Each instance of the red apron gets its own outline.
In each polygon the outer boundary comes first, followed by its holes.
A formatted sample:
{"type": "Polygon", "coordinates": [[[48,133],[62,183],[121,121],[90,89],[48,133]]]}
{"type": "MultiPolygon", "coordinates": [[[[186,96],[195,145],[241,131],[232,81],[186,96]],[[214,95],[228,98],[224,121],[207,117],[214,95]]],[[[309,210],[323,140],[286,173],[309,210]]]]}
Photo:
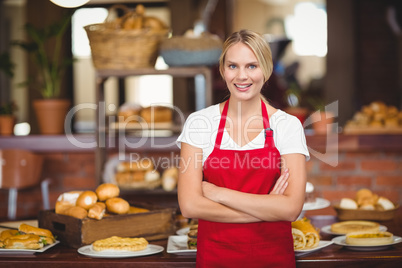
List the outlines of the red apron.
{"type": "MultiPolygon", "coordinates": [[[[295,260],[290,222],[285,221],[273,222],[239,223],[221,223],[208,221],[199,219],[199,224],[197,246],[197,267],[232,267],[282,267],[295,267],[295,260]]],[[[269,120],[265,105],[261,100],[262,113],[266,135],[264,148],[251,150],[221,150],[220,147],[225,126],[229,100],[227,101],[223,110],[213,152],[209,155],[204,164],[204,179],[218,186],[225,187],[239,191],[257,194],[269,194],[280,174],[280,155],[274,144],[272,132],[269,128],[269,120]]]]}

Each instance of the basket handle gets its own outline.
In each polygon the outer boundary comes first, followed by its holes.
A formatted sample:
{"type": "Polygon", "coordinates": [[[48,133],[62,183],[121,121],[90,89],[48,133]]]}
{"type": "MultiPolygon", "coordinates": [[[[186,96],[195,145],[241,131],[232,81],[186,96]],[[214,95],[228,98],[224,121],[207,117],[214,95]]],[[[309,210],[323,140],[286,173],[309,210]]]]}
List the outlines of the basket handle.
{"type": "Polygon", "coordinates": [[[126,5],[120,4],[114,4],[116,5],[112,5],[108,10],[108,14],[105,20],[105,23],[111,22],[116,19],[118,18],[122,18],[124,16],[128,13],[132,12],[126,5]],[[123,15],[119,16],[118,14],[118,10],[122,10],[123,11],[123,15]]]}

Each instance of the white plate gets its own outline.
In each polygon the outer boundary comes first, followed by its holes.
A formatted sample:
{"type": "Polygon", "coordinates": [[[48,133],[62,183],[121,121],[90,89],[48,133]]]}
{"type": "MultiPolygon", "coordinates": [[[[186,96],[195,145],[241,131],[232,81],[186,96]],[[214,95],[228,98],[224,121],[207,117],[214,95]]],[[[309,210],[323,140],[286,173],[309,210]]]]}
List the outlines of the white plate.
{"type": "Polygon", "coordinates": [[[187,242],[188,238],[187,235],[175,235],[173,236],[169,236],[168,240],[167,249],[167,253],[190,253],[198,251],[195,249],[188,249],[187,242]]]}
{"type": "Polygon", "coordinates": [[[390,243],[385,245],[369,246],[364,246],[352,245],[346,244],[346,236],[339,236],[332,239],[333,243],[338,245],[343,246],[351,250],[362,251],[374,251],[386,249],[388,247],[395,244],[402,242],[402,238],[398,236],[393,236],[394,240],[390,243]]]}
{"type": "Polygon", "coordinates": [[[330,201],[322,198],[316,198],[316,202],[306,203],[303,206],[303,211],[314,210],[322,209],[330,206],[330,201]]]}
{"type": "MultiPolygon", "coordinates": [[[[331,231],[331,225],[326,225],[328,226],[325,226],[321,228],[321,232],[328,234],[335,235],[344,235],[346,234],[335,233],[331,231]]],[[[384,232],[387,230],[387,227],[382,225],[379,226],[379,231],[384,232]]]]}
{"type": "Polygon", "coordinates": [[[150,255],[159,253],[163,251],[164,247],[157,245],[148,244],[147,248],[143,250],[137,251],[117,251],[113,250],[97,251],[93,250],[92,245],[83,246],[77,250],[80,254],[92,257],[99,258],[118,258],[137,257],[150,255]]]}
{"type": "Polygon", "coordinates": [[[0,248],[0,255],[3,254],[28,254],[41,253],[54,246],[59,243],[59,241],[55,241],[55,243],[48,245],[40,249],[35,250],[31,249],[10,249],[0,248]]]}
{"type": "Polygon", "coordinates": [[[176,233],[178,235],[187,235],[190,229],[190,227],[184,227],[184,228],[177,230],[176,233]]]}
{"type": "Polygon", "coordinates": [[[295,250],[295,256],[299,257],[304,255],[310,253],[320,250],[334,243],[332,242],[334,241],[329,241],[321,240],[316,248],[311,249],[299,250],[295,250]]]}

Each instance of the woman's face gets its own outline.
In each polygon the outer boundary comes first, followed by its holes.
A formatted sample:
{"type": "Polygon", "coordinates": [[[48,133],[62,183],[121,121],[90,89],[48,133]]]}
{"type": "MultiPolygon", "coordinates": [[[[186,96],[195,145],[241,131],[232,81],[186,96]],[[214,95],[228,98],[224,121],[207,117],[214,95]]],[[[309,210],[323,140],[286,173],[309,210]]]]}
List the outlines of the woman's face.
{"type": "Polygon", "coordinates": [[[228,49],[225,56],[224,69],[224,78],[232,97],[241,100],[249,100],[255,97],[259,98],[261,89],[264,83],[264,77],[258,61],[252,50],[246,45],[239,42],[228,49]]]}

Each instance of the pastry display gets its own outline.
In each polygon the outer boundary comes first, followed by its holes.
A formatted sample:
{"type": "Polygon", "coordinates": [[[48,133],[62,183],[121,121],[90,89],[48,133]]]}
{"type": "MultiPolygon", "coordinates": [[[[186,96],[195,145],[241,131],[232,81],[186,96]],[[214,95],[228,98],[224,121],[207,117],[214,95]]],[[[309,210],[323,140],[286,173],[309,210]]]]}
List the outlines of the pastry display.
{"type": "Polygon", "coordinates": [[[402,111],[399,111],[395,106],[387,105],[383,102],[379,101],[375,101],[367,105],[363,106],[360,111],[356,112],[351,120],[347,122],[344,128],[344,133],[349,134],[366,134],[389,133],[402,133],[402,111]]]}
{"type": "Polygon", "coordinates": [[[97,240],[92,244],[92,248],[96,251],[112,250],[119,251],[138,251],[146,249],[148,245],[148,241],[144,238],[140,237],[141,238],[124,238],[116,236],[114,236],[104,239],[97,240]]]}
{"type": "Polygon", "coordinates": [[[30,249],[35,250],[40,249],[47,245],[53,244],[56,241],[51,231],[46,229],[36,227],[23,223],[22,223],[17,230],[5,230],[0,233],[0,248],[11,249],[30,249]]]}
{"type": "Polygon", "coordinates": [[[381,211],[394,209],[395,205],[387,198],[374,193],[370,190],[366,188],[363,188],[357,191],[354,199],[348,198],[342,198],[339,205],[339,208],[346,209],[351,209],[372,210],[377,210],[381,211]]]}
{"type": "Polygon", "coordinates": [[[331,230],[333,233],[342,234],[347,234],[347,233],[363,231],[368,232],[378,232],[379,230],[380,224],[376,222],[368,221],[342,221],[344,222],[339,222],[331,224],[331,230]]]}
{"type": "Polygon", "coordinates": [[[142,158],[136,161],[125,161],[119,162],[116,168],[116,172],[114,176],[116,183],[119,187],[128,189],[132,188],[136,189],[141,188],[153,189],[161,185],[161,180],[159,172],[155,168],[152,160],[148,158],[142,158]]]}
{"type": "Polygon", "coordinates": [[[137,104],[125,103],[119,109],[117,116],[118,121],[117,128],[125,128],[129,129],[134,128],[146,128],[155,127],[155,125],[149,125],[154,124],[166,126],[172,123],[173,114],[173,110],[169,107],[157,105],[143,107],[137,104]]]}
{"type": "Polygon", "coordinates": [[[168,29],[167,25],[159,19],[153,16],[146,16],[146,9],[142,4],[138,4],[134,10],[130,10],[125,7],[126,13],[123,17],[110,15],[106,22],[105,21],[105,26],[110,29],[138,30],[145,30],[157,32],[168,29]]]}
{"type": "Polygon", "coordinates": [[[175,190],[178,182],[178,178],[179,172],[177,167],[170,167],[163,172],[162,177],[162,186],[165,191],[170,191],[175,190]]]}
{"type": "Polygon", "coordinates": [[[303,218],[298,220],[291,223],[292,229],[292,233],[294,245],[294,250],[311,249],[315,248],[319,245],[320,239],[319,232],[311,223],[307,218],[303,218]]]}
{"type": "Polygon", "coordinates": [[[60,214],[82,219],[89,218],[97,220],[101,220],[105,217],[118,214],[131,214],[147,212],[149,211],[148,209],[132,206],[125,200],[119,197],[120,192],[120,188],[116,185],[112,183],[105,183],[100,185],[93,191],[74,191],[63,193],[59,196],[56,202],[56,208],[55,210],[56,214],[60,214]]]}
{"type": "Polygon", "coordinates": [[[346,236],[346,244],[352,245],[363,246],[376,246],[389,244],[393,242],[393,234],[389,232],[351,232],[353,233],[348,233],[346,236]]]}

